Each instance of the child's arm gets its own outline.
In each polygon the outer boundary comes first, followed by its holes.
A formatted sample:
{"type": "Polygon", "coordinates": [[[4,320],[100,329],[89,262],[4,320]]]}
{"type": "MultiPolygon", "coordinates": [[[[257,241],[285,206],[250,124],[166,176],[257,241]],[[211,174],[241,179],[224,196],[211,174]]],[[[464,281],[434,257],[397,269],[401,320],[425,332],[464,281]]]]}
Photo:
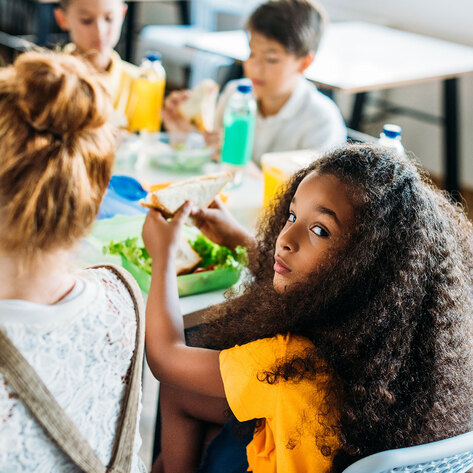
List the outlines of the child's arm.
{"type": "Polygon", "coordinates": [[[219,351],[185,346],[183,339],[183,327],[179,304],[174,259],[180,231],[190,212],[190,206],[187,202],[169,222],[156,210],[150,210],[143,227],[143,241],[153,261],[151,283],[146,310],[146,351],[147,361],[152,372],[160,381],[201,394],[216,397],[225,397],[219,366],[219,351]]]}

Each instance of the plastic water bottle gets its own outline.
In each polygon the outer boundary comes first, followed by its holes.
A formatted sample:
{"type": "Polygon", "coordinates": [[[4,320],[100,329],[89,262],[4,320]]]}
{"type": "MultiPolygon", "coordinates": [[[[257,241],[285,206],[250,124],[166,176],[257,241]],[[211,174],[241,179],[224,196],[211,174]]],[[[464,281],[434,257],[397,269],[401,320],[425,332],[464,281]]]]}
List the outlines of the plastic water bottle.
{"type": "Polygon", "coordinates": [[[257,105],[252,93],[252,83],[249,81],[238,85],[236,91],[230,96],[225,109],[223,120],[223,126],[224,130],[222,154],[222,163],[226,163],[235,173],[235,181],[241,180],[242,169],[251,161],[257,105]]]}
{"type": "Polygon", "coordinates": [[[399,155],[404,156],[406,153],[403,145],[401,141],[402,131],[400,126],[393,124],[385,124],[383,127],[383,131],[380,135],[379,142],[380,145],[395,150],[399,155]]]}
{"type": "Polygon", "coordinates": [[[145,130],[149,132],[155,132],[161,130],[161,123],[166,74],[161,62],[161,53],[153,52],[146,54],[141,63],[139,76],[133,80],[126,110],[129,126],[129,130],[133,132],[145,130]]]}

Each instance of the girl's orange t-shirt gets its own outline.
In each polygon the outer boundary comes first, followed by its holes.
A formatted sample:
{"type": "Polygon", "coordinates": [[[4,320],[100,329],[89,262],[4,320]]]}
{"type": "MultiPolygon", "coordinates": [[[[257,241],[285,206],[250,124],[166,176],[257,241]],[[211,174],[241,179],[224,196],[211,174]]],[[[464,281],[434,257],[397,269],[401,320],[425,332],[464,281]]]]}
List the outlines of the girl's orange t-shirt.
{"type": "Polygon", "coordinates": [[[330,426],[336,417],[335,413],[330,414],[331,421],[317,409],[317,405],[323,398],[325,393],[324,386],[328,376],[322,375],[310,380],[305,379],[299,382],[282,380],[273,384],[260,380],[263,373],[272,368],[280,361],[302,353],[305,349],[313,346],[310,341],[302,337],[287,335],[279,335],[272,338],[263,339],[222,351],[220,355],[220,368],[227,400],[234,415],[240,421],[255,419],[264,419],[262,424],[247,447],[249,470],[255,473],[272,473],[276,472],[293,473],[325,473],[331,466],[332,456],[324,456],[316,443],[317,436],[323,437],[324,445],[329,445],[333,454],[339,443],[330,426]],[[319,423],[319,418],[323,419],[323,425],[319,423]]]}

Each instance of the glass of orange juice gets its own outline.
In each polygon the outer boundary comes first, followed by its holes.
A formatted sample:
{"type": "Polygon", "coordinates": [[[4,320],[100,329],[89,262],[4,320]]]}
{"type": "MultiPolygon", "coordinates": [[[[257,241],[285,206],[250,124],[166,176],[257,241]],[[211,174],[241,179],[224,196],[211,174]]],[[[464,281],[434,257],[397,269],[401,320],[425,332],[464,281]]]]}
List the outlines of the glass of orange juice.
{"type": "Polygon", "coordinates": [[[262,156],[261,161],[264,188],[263,199],[264,208],[270,206],[275,196],[282,185],[286,183],[293,174],[312,163],[319,156],[316,150],[297,150],[294,151],[267,153],[262,156]]]}
{"type": "Polygon", "coordinates": [[[165,71],[159,59],[159,55],[153,54],[148,54],[141,65],[139,76],[133,79],[128,102],[125,113],[129,124],[128,129],[132,132],[139,131],[156,132],[161,129],[161,120],[163,103],[165,88],[165,71]]]}

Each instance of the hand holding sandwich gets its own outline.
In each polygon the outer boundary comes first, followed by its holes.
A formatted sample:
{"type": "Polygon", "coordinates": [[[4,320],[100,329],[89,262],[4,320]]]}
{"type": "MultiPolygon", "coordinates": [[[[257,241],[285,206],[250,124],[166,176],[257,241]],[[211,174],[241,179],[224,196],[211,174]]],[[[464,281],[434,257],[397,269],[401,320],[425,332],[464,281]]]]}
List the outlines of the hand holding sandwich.
{"type": "Polygon", "coordinates": [[[164,125],[167,131],[172,132],[185,132],[198,131],[196,126],[191,123],[179,110],[181,103],[185,102],[189,98],[190,92],[189,90],[181,90],[179,91],[174,91],[165,99],[162,117],[164,125]]]}
{"type": "Polygon", "coordinates": [[[192,208],[191,213],[195,224],[207,238],[220,245],[225,246],[233,250],[236,246],[240,245],[250,250],[256,246],[256,242],[253,236],[242,226],[238,222],[224,206],[219,196],[216,196],[208,208],[192,208]]]}
{"type": "MultiPolygon", "coordinates": [[[[186,201],[190,201],[195,205],[190,213],[196,225],[204,235],[214,242],[232,250],[239,245],[243,246],[250,250],[256,247],[256,241],[223,205],[218,195],[231,178],[229,173],[220,173],[212,176],[201,176],[175,182],[149,193],[141,204],[152,209],[157,209],[165,216],[158,219],[157,225],[163,226],[167,223],[164,218],[173,217],[186,209],[187,215],[189,214],[185,205],[186,201]]],[[[159,251],[155,254],[160,255],[159,251]]]]}
{"type": "MultiPolygon", "coordinates": [[[[174,259],[178,248],[181,229],[184,222],[189,216],[191,209],[191,202],[185,202],[175,213],[172,219],[168,221],[159,210],[150,209],[143,226],[142,235],[145,246],[153,261],[153,274],[156,265],[158,271],[164,271],[174,259]]],[[[175,278],[175,271],[173,275],[175,278]]]]}
{"type": "Polygon", "coordinates": [[[211,80],[207,79],[191,90],[173,91],[165,100],[163,110],[163,122],[165,127],[168,132],[182,132],[187,133],[192,131],[202,133],[207,145],[215,150],[212,156],[213,160],[218,161],[222,144],[223,134],[222,129],[214,129],[214,120],[216,100],[218,92],[218,85],[211,80]]]}

